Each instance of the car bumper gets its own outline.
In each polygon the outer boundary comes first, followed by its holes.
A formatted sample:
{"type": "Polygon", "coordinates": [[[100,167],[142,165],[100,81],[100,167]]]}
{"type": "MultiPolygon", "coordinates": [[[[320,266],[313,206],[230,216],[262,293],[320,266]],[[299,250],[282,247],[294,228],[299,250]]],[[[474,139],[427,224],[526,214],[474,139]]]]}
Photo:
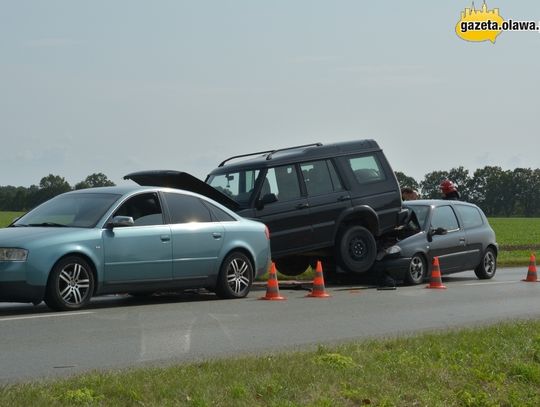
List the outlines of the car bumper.
{"type": "Polygon", "coordinates": [[[5,302],[29,302],[38,303],[42,301],[44,296],[44,287],[36,286],[31,286],[24,282],[0,282],[0,301],[5,302]]]}
{"type": "Polygon", "coordinates": [[[402,279],[407,271],[409,267],[411,259],[410,257],[400,257],[396,258],[384,258],[375,264],[375,271],[385,272],[390,275],[394,278],[398,279],[402,279]]]}
{"type": "Polygon", "coordinates": [[[0,301],[5,302],[41,302],[44,296],[45,288],[46,287],[28,284],[27,277],[27,262],[0,262],[0,301]]]}

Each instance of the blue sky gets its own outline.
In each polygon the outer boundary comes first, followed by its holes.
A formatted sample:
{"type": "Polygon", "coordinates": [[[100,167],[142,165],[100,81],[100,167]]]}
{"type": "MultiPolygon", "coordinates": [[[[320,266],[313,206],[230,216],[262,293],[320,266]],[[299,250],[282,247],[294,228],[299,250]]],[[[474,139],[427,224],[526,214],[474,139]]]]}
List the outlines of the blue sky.
{"type": "MultiPolygon", "coordinates": [[[[453,29],[468,1],[319,1],[315,0],[77,1],[0,0],[0,185],[32,185],[50,173],[63,176],[73,185],[93,172],[102,172],[118,184],[126,173],[146,169],[178,169],[203,177],[226,156],[305,143],[374,138],[382,146],[394,168],[420,180],[432,170],[445,170],[462,165],[470,170],[496,164],[508,170],[517,167],[539,168],[540,94],[540,32],[503,32],[494,43],[468,43],[458,38],[453,29]]],[[[540,21],[540,1],[487,1],[489,8],[498,7],[504,19],[540,21]]]]}

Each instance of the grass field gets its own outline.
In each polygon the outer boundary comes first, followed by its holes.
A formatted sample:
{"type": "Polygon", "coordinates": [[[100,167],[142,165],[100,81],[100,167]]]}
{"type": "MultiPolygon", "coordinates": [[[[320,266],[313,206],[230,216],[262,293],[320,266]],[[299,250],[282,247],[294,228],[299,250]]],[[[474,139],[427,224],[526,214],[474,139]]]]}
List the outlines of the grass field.
{"type": "Polygon", "coordinates": [[[8,225],[17,217],[23,214],[23,212],[10,212],[0,211],[0,227],[4,227],[8,225]]]}
{"type": "MultiPolygon", "coordinates": [[[[497,240],[500,246],[500,251],[498,259],[499,266],[516,266],[527,265],[532,252],[540,252],[540,218],[490,218],[490,223],[495,231],[497,236],[497,240]]],[[[10,223],[13,219],[22,214],[21,212],[0,212],[0,227],[4,227],[10,223]]]]}
{"type": "Polygon", "coordinates": [[[364,341],[332,347],[319,346],[318,350],[194,363],[163,368],[151,368],[103,373],[94,373],[59,381],[12,385],[0,387],[0,405],[5,406],[238,406],[303,406],[323,407],[372,405],[377,406],[539,406],[540,400],[540,320],[493,325],[495,326],[449,332],[424,334],[414,337],[364,341]]]}

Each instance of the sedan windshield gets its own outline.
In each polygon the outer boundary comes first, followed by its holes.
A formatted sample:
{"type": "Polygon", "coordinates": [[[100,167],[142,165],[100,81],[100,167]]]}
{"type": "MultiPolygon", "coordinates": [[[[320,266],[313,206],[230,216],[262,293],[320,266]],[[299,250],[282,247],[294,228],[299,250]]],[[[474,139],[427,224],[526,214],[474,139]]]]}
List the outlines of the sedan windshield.
{"type": "Polygon", "coordinates": [[[414,212],[417,218],[419,224],[423,231],[426,225],[426,221],[429,211],[430,207],[426,205],[412,205],[408,206],[404,206],[414,212]]]}
{"type": "Polygon", "coordinates": [[[217,190],[231,198],[243,207],[247,206],[251,197],[252,192],[253,192],[256,180],[259,174],[259,170],[246,170],[237,172],[224,174],[214,174],[209,176],[207,183],[217,190]]]}
{"type": "Polygon", "coordinates": [[[120,195],[115,194],[93,193],[78,193],[74,194],[66,194],[58,196],[44,203],[19,219],[12,225],[13,227],[26,226],[61,227],[76,227],[89,228],[94,227],[101,218],[115,201],[119,199],[120,195]]]}

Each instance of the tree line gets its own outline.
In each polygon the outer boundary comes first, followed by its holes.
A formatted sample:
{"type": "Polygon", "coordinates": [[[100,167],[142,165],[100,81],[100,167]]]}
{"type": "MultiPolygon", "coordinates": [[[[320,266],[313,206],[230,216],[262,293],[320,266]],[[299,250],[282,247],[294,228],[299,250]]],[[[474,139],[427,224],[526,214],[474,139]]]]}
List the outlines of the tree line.
{"type": "Polygon", "coordinates": [[[0,211],[27,211],[53,197],[62,193],[72,190],[106,186],[114,186],[115,184],[111,181],[102,173],[95,173],[88,176],[82,181],[76,184],[72,187],[63,177],[51,174],[41,179],[39,185],[32,185],[29,187],[0,186],[0,211]]]}
{"type": "MultiPolygon", "coordinates": [[[[399,171],[395,173],[401,187],[409,186],[418,191],[423,199],[441,198],[439,188],[440,182],[447,178],[453,181],[457,186],[462,200],[474,203],[481,207],[487,216],[495,216],[508,217],[512,216],[535,217],[540,216],[540,169],[518,168],[511,170],[505,170],[497,166],[486,166],[475,171],[471,175],[468,170],[461,166],[447,171],[434,171],[425,175],[423,180],[419,181],[399,171]]],[[[42,178],[39,184],[28,187],[0,186],[0,211],[26,211],[57,195],[71,190],[116,185],[102,173],[95,173],[88,176],[82,181],[72,186],[63,177],[51,174],[42,178]]]]}
{"type": "Polygon", "coordinates": [[[475,171],[471,174],[461,166],[447,171],[434,171],[426,174],[423,180],[419,182],[401,172],[396,172],[396,176],[401,187],[408,186],[414,188],[420,193],[422,198],[428,199],[441,197],[439,186],[441,181],[447,178],[454,182],[457,186],[462,200],[476,204],[484,211],[487,216],[512,217],[510,216],[533,217],[540,216],[540,169],[518,168],[511,170],[504,170],[498,166],[486,166],[475,171]]]}

